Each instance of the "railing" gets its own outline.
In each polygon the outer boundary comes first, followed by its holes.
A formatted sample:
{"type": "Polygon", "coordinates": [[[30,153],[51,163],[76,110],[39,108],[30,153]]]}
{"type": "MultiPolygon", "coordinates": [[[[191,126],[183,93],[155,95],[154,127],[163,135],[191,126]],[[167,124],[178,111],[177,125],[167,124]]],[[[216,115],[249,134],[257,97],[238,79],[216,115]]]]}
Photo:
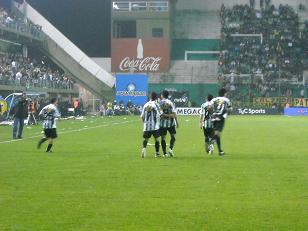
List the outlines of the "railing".
{"type": "Polygon", "coordinates": [[[143,12],[147,11],[158,12],[165,12],[169,11],[169,2],[167,1],[131,1],[127,2],[121,1],[114,1],[113,4],[113,11],[120,12],[143,12]]]}
{"type": "MultiPolygon", "coordinates": [[[[185,54],[185,59],[183,60],[188,61],[193,61],[195,60],[190,60],[189,57],[189,55],[193,54],[197,54],[198,55],[203,54],[216,55],[218,57],[221,53],[225,53],[228,51],[187,51],[186,49],[185,54]]],[[[202,60],[197,60],[200,61],[202,60]]],[[[205,61],[207,61],[206,59],[205,61]]]]}
{"type": "Polygon", "coordinates": [[[26,89],[35,88],[51,89],[56,90],[56,89],[61,90],[73,90],[74,88],[74,83],[68,80],[69,81],[53,81],[46,79],[32,79],[28,80],[22,79],[15,79],[11,77],[4,76],[0,76],[0,86],[8,86],[21,87],[25,87],[26,89]]]}
{"type": "Polygon", "coordinates": [[[263,34],[231,34],[232,37],[260,37],[260,41],[262,45],[263,42],[263,34]]]}
{"type": "Polygon", "coordinates": [[[43,39],[43,35],[41,29],[38,25],[35,25],[30,23],[26,23],[22,21],[9,20],[4,18],[0,17],[0,27],[1,29],[13,32],[18,33],[25,36],[41,40],[43,39]]]}

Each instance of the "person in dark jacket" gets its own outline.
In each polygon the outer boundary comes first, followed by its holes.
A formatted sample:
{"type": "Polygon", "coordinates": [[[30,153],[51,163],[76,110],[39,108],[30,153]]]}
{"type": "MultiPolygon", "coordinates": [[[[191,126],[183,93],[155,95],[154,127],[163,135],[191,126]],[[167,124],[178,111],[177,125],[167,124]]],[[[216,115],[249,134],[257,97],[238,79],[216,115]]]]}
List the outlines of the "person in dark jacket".
{"type": "Polygon", "coordinates": [[[14,115],[13,134],[13,139],[21,139],[24,125],[24,120],[27,118],[28,114],[28,104],[25,93],[23,93],[21,98],[18,102],[14,108],[14,115]]]}

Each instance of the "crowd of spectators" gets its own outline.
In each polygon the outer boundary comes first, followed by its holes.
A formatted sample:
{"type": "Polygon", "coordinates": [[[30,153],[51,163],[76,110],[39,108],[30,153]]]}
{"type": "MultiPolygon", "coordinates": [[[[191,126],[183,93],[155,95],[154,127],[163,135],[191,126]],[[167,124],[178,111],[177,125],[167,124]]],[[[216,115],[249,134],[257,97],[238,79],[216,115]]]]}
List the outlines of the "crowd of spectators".
{"type": "Polygon", "coordinates": [[[125,105],[123,101],[121,101],[120,100],[119,105],[116,100],[113,102],[108,102],[106,105],[103,101],[101,104],[98,109],[99,112],[101,116],[108,116],[131,115],[140,115],[142,110],[143,105],[134,105],[132,101],[128,101],[126,105],[125,105]]]}
{"type": "Polygon", "coordinates": [[[272,5],[270,0],[260,0],[260,9],[255,9],[255,0],[250,0],[247,5],[235,5],[233,8],[229,9],[222,5],[220,12],[220,18],[222,26],[222,38],[221,49],[222,51],[219,62],[220,79],[223,85],[227,87],[232,92],[235,97],[243,97],[243,85],[247,89],[254,89],[249,94],[250,97],[255,95],[260,96],[274,96],[276,95],[297,97],[292,89],[298,88],[301,93],[304,86],[300,85],[302,81],[304,69],[308,67],[307,63],[308,57],[308,22],[300,23],[298,15],[294,9],[288,5],[280,5],[276,7],[272,5]],[[245,80],[236,77],[236,76],[247,74],[251,76],[245,80]]]}
{"type": "Polygon", "coordinates": [[[16,53],[12,53],[0,52],[0,85],[7,85],[22,86],[28,89],[32,87],[43,88],[68,89],[72,89],[74,84],[72,80],[67,77],[60,69],[53,69],[43,61],[38,62],[34,59],[26,58],[21,54],[16,53]]]}
{"type": "Polygon", "coordinates": [[[249,75],[241,76],[237,76],[233,74],[226,76],[221,76],[219,80],[222,85],[227,89],[229,93],[229,97],[236,101],[249,102],[255,97],[275,97],[279,96],[291,98],[305,98],[305,87],[300,83],[291,83],[284,78],[282,78],[280,82],[274,80],[279,77],[274,73],[273,74],[262,76],[264,75],[260,75],[248,76],[249,75]]]}
{"type": "Polygon", "coordinates": [[[42,38],[41,26],[34,24],[25,18],[19,17],[12,15],[8,14],[6,10],[4,8],[0,8],[0,27],[4,27],[7,28],[23,33],[28,34],[37,38],[42,38]]]}
{"type": "Polygon", "coordinates": [[[300,31],[299,17],[292,7],[285,5],[281,5],[277,8],[273,5],[268,4],[263,8],[257,10],[247,5],[236,5],[231,9],[227,9],[223,6],[220,13],[222,26],[222,45],[221,49],[227,51],[222,56],[220,61],[221,71],[224,73],[236,72],[234,73],[260,73],[280,70],[286,72],[290,75],[301,75],[304,65],[304,56],[307,51],[307,26],[308,22],[305,23],[305,28],[300,31]],[[256,36],[238,36],[238,34],[256,34],[256,36]]]}

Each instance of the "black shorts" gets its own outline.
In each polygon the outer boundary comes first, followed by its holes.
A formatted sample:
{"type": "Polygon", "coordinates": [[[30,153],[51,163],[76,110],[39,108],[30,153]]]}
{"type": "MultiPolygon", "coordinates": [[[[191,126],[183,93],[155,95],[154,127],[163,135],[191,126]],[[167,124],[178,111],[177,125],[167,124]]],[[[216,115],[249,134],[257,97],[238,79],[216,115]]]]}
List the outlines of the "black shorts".
{"type": "Polygon", "coordinates": [[[151,131],[144,131],[143,136],[143,138],[148,139],[149,139],[153,134],[154,138],[158,138],[160,136],[159,131],[160,130],[155,130],[151,131]]]}
{"type": "Polygon", "coordinates": [[[212,138],[214,134],[214,129],[212,128],[207,128],[203,127],[203,130],[205,138],[207,142],[211,139],[209,138],[212,138]]]}
{"type": "Polygon", "coordinates": [[[159,129],[159,134],[162,136],[166,136],[168,131],[170,134],[171,135],[177,134],[176,133],[176,131],[175,126],[173,126],[168,128],[163,128],[163,127],[159,129]]]}
{"type": "Polygon", "coordinates": [[[56,128],[51,128],[53,129],[44,129],[45,137],[48,138],[52,138],[53,139],[57,138],[57,135],[56,128]]]}
{"type": "Polygon", "coordinates": [[[219,121],[214,121],[214,130],[217,131],[222,132],[224,127],[225,120],[224,119],[219,121]]]}

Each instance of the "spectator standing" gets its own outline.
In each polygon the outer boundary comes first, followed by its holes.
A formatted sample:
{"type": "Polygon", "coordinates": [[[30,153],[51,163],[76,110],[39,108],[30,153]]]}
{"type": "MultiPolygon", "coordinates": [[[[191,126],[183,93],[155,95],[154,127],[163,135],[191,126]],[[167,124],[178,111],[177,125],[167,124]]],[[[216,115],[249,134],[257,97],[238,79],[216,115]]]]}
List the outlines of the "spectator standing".
{"type": "Polygon", "coordinates": [[[13,134],[13,139],[22,139],[22,136],[24,124],[24,120],[27,118],[28,114],[28,104],[25,93],[23,93],[21,98],[16,105],[14,109],[14,115],[13,134]]]}
{"type": "Polygon", "coordinates": [[[112,116],[113,114],[113,106],[111,102],[108,102],[107,104],[107,108],[106,115],[108,116],[112,116]]]}
{"type": "Polygon", "coordinates": [[[100,116],[104,116],[105,114],[105,108],[104,103],[102,103],[99,109],[100,113],[100,116]]]}
{"type": "Polygon", "coordinates": [[[74,112],[75,116],[78,116],[79,112],[78,110],[79,110],[78,106],[79,108],[79,104],[78,99],[77,99],[73,101],[74,112]]]}

